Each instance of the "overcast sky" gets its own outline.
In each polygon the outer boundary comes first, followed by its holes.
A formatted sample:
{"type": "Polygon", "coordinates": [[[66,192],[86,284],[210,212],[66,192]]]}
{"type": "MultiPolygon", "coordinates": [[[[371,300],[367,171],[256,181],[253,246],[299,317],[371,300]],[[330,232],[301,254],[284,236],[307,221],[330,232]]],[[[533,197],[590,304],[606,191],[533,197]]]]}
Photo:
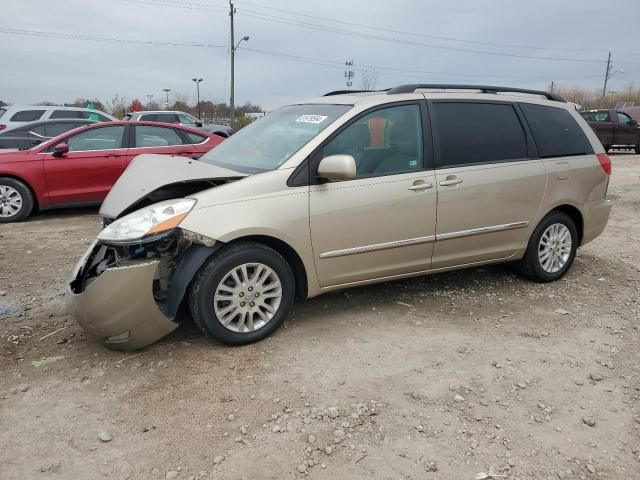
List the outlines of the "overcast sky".
{"type": "MultiPolygon", "coordinates": [[[[250,40],[241,44],[236,56],[236,104],[252,101],[270,109],[294,100],[345,87],[344,61],[353,59],[355,74],[352,88],[360,88],[364,70],[376,72],[378,88],[413,82],[485,83],[545,89],[551,80],[563,86],[602,87],[607,51],[612,50],[615,67],[626,71],[613,76],[609,88],[620,91],[633,83],[640,87],[640,0],[454,0],[323,0],[236,0],[236,40],[248,34],[250,40]],[[555,60],[523,57],[549,57],[555,60]]],[[[170,88],[179,96],[195,102],[194,76],[202,77],[201,98],[221,101],[229,99],[228,60],[229,29],[228,2],[219,0],[3,0],[0,27],[0,100],[13,103],[31,103],[45,100],[64,102],[80,97],[108,100],[116,94],[145,101],[149,93],[157,100],[164,99],[162,88],[170,88]],[[208,45],[204,47],[194,46],[147,45],[86,40],[85,36],[132,41],[208,45]],[[39,35],[43,32],[77,36],[73,39],[39,35]],[[29,35],[7,33],[27,30],[29,35]]]]}

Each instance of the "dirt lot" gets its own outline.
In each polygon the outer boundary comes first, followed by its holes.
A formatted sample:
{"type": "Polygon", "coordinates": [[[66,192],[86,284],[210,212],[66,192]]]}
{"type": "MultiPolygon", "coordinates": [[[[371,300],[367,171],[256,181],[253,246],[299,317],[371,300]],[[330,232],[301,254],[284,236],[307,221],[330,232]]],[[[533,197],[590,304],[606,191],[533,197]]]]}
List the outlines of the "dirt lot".
{"type": "Polygon", "coordinates": [[[64,311],[64,283],[74,264],[100,227],[95,210],[44,213],[23,224],[0,225],[0,479],[279,479],[294,478],[474,479],[479,472],[500,474],[510,479],[640,478],[640,156],[621,154],[613,156],[614,171],[609,192],[616,203],[605,234],[580,250],[571,273],[559,283],[542,285],[522,280],[505,267],[481,268],[334,293],[296,306],[285,327],[266,341],[248,347],[228,348],[203,338],[188,321],[169,337],[135,355],[108,351],[87,337],[64,311]]]}

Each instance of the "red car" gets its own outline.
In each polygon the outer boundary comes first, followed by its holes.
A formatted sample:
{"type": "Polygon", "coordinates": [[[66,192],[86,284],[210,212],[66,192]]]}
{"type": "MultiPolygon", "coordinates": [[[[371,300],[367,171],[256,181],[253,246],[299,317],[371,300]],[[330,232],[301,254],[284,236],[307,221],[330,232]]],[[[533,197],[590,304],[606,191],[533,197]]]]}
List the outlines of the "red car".
{"type": "Polygon", "coordinates": [[[79,128],[66,133],[29,150],[0,152],[0,224],[26,219],[34,208],[41,210],[69,206],[78,206],[99,204],[134,157],[143,154],[156,154],[177,155],[197,158],[222,142],[224,138],[193,128],[178,125],[153,122],[126,122],[101,123],[79,128]]]}

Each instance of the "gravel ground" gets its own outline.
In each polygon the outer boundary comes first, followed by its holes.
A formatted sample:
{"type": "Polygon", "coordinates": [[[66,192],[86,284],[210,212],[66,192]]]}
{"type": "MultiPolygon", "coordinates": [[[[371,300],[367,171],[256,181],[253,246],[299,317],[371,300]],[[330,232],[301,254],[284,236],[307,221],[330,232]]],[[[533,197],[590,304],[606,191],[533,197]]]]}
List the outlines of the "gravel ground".
{"type": "Polygon", "coordinates": [[[543,285],[522,280],[504,266],[479,268],[328,294],[296,306],[285,327],[265,341],[246,347],[227,348],[202,337],[188,321],[170,336],[143,351],[129,354],[108,351],[87,337],[64,311],[64,283],[76,260],[100,228],[95,209],[39,214],[27,222],[0,227],[0,479],[285,479],[290,478],[473,479],[481,472],[511,479],[640,479],[640,243],[640,155],[613,155],[614,170],[609,191],[615,205],[606,233],[580,250],[571,272],[560,282],[543,285]]]}

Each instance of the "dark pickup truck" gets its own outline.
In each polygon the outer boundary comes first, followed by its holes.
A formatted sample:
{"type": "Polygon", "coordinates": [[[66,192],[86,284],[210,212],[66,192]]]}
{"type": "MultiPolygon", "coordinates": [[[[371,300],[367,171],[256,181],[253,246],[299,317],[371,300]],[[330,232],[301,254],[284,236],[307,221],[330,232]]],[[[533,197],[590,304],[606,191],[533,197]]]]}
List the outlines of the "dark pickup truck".
{"type": "Polygon", "coordinates": [[[636,153],[640,154],[640,129],[637,121],[633,119],[627,114],[623,112],[614,110],[593,110],[589,111],[581,112],[582,117],[586,120],[595,132],[607,152],[611,147],[622,147],[634,149],[636,153]]]}

